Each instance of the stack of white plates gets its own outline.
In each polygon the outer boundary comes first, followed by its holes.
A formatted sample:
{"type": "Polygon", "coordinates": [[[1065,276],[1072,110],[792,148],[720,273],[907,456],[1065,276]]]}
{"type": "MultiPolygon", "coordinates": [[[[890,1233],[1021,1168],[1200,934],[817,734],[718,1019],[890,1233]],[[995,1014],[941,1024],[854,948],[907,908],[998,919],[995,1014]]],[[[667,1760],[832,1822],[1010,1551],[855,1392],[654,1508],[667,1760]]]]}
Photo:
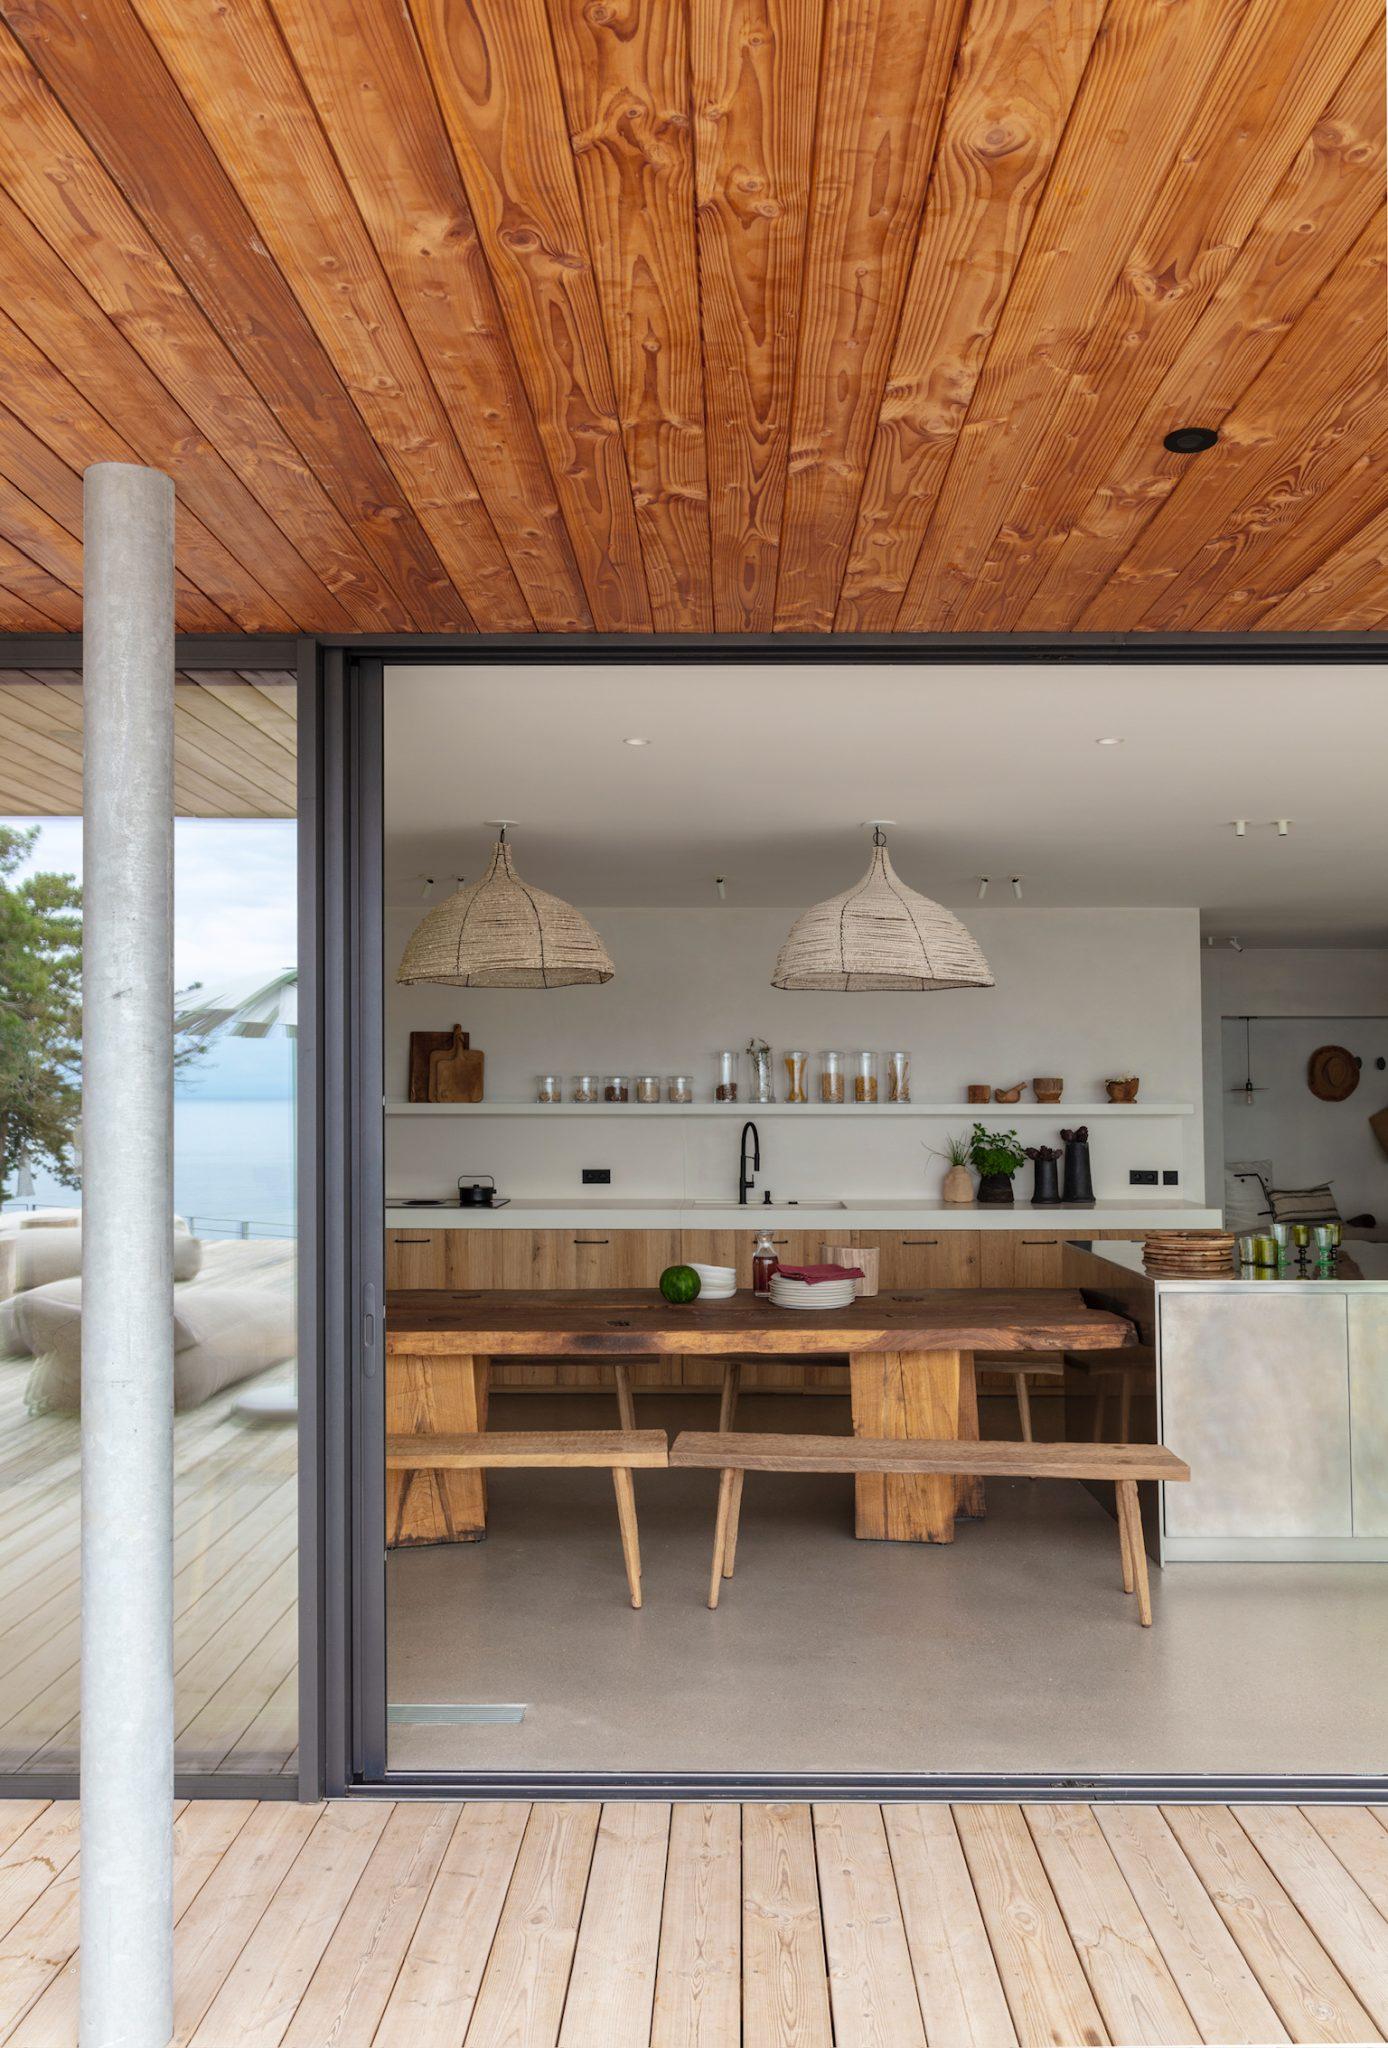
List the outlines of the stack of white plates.
{"type": "Polygon", "coordinates": [[[770,1297],[773,1305],[791,1309],[821,1311],[845,1307],[854,1300],[854,1283],[851,1279],[811,1283],[786,1277],[774,1272],[770,1284],[770,1297]]]}
{"type": "Polygon", "coordinates": [[[699,1300],[718,1300],[731,1298],[736,1290],[736,1268],[729,1266],[707,1264],[692,1261],[688,1262],[699,1277],[701,1285],[699,1300]]]}

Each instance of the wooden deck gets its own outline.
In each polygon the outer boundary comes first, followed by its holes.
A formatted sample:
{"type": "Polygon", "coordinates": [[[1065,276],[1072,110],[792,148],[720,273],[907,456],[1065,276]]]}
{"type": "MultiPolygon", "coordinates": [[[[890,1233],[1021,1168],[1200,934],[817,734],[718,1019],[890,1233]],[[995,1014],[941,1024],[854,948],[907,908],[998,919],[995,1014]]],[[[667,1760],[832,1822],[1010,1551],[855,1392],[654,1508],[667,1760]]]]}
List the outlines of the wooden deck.
{"type": "MultiPolygon", "coordinates": [[[[181,1770],[279,1774],[297,1769],[297,1445],[292,1427],[244,1422],[233,1411],[249,1386],[270,1386],[292,1379],[292,1363],[235,1386],[175,1420],[175,1624],[177,1759],[181,1770]]],[[[0,1358],[0,1772],[75,1770],[78,1740],[80,1541],[79,1514],[79,1421],[69,1414],[30,1415],[24,1401],[32,1360],[0,1358]]],[[[282,1242],[209,1244],[205,1273],[212,1280],[231,1270],[242,1280],[263,1267],[268,1284],[282,1284],[288,1261],[282,1242]]]]}
{"type": "MultiPolygon", "coordinates": [[[[683,2048],[1032,2048],[1041,2044],[1381,2042],[1388,2027],[1388,1809],[1085,1806],[521,1804],[341,1803],[318,1806],[221,1801],[189,1804],[178,1817],[176,2043],[202,2048],[683,2048]]],[[[76,1808],[16,1801],[0,1808],[0,2041],[18,2048],[62,2048],[76,2040],[76,1808]]]]}

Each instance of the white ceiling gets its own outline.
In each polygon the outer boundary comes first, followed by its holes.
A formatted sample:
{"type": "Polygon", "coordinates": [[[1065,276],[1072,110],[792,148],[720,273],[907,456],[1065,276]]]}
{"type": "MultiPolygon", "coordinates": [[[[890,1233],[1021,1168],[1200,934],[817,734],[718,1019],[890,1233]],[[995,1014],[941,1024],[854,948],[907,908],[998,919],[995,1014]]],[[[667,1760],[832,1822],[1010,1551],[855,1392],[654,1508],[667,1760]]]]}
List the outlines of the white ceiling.
{"type": "Polygon", "coordinates": [[[585,905],[714,905],[719,873],[730,905],[800,908],[853,882],[868,861],[864,818],[893,818],[892,857],[905,881],[961,911],[977,900],[977,877],[990,875],[989,905],[1012,905],[1011,875],[1023,876],[1022,906],[1199,906],[1206,930],[1253,944],[1388,944],[1388,681],[1369,666],[1074,666],[566,664],[386,671],[386,899],[419,902],[422,876],[476,878],[492,836],[484,820],[513,817],[517,866],[527,879],[585,905]],[[1270,821],[1291,818],[1290,836],[1280,839],[1270,821]]]}

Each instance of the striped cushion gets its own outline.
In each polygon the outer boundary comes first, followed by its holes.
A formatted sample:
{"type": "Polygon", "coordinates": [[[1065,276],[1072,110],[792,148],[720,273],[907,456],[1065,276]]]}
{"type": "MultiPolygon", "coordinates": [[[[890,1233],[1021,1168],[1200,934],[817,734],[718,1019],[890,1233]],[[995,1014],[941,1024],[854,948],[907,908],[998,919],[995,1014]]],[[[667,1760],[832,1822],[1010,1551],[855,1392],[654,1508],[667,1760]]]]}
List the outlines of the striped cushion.
{"type": "Polygon", "coordinates": [[[1279,1222],[1315,1222],[1339,1220],[1340,1213],[1329,1182],[1302,1189],[1270,1189],[1270,1200],[1273,1220],[1279,1222]]]}

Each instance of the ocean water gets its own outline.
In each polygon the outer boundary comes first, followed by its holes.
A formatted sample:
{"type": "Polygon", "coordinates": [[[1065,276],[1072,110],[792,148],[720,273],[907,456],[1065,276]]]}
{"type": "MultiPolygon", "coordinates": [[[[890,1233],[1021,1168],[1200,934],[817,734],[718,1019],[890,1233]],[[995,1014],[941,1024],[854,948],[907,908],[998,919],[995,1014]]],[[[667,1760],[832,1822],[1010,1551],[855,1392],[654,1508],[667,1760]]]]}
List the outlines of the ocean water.
{"type": "MultiPolygon", "coordinates": [[[[291,1234],[295,1217],[294,1180],[295,1144],[293,1104],[289,1097],[221,1099],[192,1095],[175,1099],[174,1202],[177,1212],[195,1223],[199,1234],[208,1237],[242,1234],[279,1237],[291,1234]]],[[[42,1205],[77,1206],[79,1192],[62,1186],[46,1173],[34,1169],[34,1200],[42,1205]]]]}

